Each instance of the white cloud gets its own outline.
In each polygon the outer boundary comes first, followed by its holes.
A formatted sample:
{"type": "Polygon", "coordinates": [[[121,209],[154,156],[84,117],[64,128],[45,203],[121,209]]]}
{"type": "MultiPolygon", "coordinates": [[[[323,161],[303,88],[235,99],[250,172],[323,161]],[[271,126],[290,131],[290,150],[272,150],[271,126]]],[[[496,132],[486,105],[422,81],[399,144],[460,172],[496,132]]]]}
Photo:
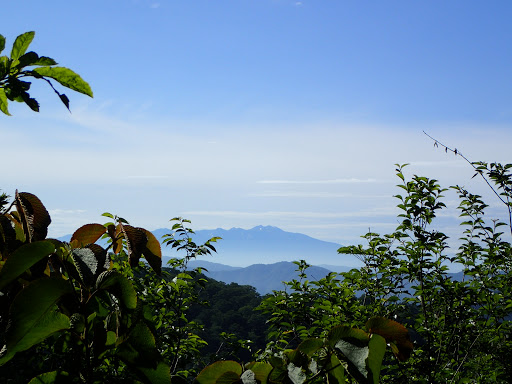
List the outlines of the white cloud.
{"type": "Polygon", "coordinates": [[[362,183],[374,183],[379,181],[371,178],[365,179],[347,178],[345,179],[318,180],[263,180],[256,182],[262,184],[341,184],[362,183]]]}

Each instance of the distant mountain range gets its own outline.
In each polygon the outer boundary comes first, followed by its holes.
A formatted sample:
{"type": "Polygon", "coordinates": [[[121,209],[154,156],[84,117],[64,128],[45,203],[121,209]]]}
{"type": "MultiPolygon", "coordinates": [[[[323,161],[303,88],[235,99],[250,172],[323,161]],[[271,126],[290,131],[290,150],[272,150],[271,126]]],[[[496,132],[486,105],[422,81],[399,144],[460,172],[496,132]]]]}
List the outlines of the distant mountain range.
{"type": "MultiPolygon", "coordinates": [[[[271,292],[274,290],[281,290],[285,288],[284,281],[290,281],[294,279],[298,279],[297,271],[297,265],[291,262],[283,261],[271,264],[254,264],[244,268],[238,267],[233,267],[201,260],[191,260],[188,265],[189,269],[200,267],[207,269],[205,275],[222,282],[228,283],[236,283],[240,285],[250,285],[256,288],[257,292],[263,295],[271,292]]],[[[307,269],[308,280],[313,281],[323,278],[332,271],[322,267],[314,266],[307,269]]]]}
{"type": "MultiPolygon", "coordinates": [[[[253,285],[261,295],[284,288],[282,281],[288,281],[297,277],[297,266],[291,261],[304,260],[315,267],[308,268],[308,279],[313,280],[322,278],[331,271],[338,272],[347,271],[353,267],[361,265],[355,257],[348,255],[341,255],[336,252],[342,245],[315,239],[304,234],[287,232],[272,226],[257,226],[248,230],[239,228],[206,230],[198,230],[193,236],[194,241],[201,244],[213,237],[221,237],[221,240],[213,244],[218,252],[207,259],[193,260],[188,264],[192,269],[199,266],[208,269],[207,275],[214,279],[228,283],[234,282],[243,285],[253,285]]],[[[169,258],[185,256],[169,248],[162,246],[162,252],[165,263],[169,258]]],[[[163,235],[171,233],[171,229],[162,228],[151,232],[160,240],[163,235]]],[[[62,241],[70,241],[71,235],[58,238],[62,241]]]]}

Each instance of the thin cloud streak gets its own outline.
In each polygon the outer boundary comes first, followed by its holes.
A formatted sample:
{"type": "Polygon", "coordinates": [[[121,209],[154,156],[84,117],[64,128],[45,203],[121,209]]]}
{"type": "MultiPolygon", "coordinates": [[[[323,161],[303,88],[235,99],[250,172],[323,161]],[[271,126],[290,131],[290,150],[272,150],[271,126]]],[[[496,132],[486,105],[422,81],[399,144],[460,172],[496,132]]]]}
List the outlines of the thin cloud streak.
{"type": "Polygon", "coordinates": [[[337,184],[360,183],[375,183],[380,181],[373,179],[364,179],[351,178],[347,179],[343,179],[321,180],[302,180],[304,181],[298,180],[265,180],[257,181],[257,183],[264,184],[337,184]]]}

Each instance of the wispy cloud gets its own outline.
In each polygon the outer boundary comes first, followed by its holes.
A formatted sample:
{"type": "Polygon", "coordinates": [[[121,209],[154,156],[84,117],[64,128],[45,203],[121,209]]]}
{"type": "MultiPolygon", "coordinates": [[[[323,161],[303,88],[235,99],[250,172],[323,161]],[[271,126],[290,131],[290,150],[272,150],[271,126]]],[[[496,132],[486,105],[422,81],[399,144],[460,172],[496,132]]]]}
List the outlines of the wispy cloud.
{"type": "Polygon", "coordinates": [[[364,211],[332,212],[290,211],[265,211],[259,212],[237,211],[231,211],[227,210],[223,211],[191,211],[183,212],[183,215],[188,216],[212,216],[236,218],[288,218],[322,218],[329,219],[333,218],[360,217],[391,216],[395,216],[397,210],[393,207],[381,207],[376,209],[364,211]]]}
{"type": "Polygon", "coordinates": [[[384,198],[388,199],[390,197],[387,195],[364,195],[348,193],[342,193],[320,192],[310,192],[288,191],[268,191],[264,192],[252,193],[247,196],[252,197],[282,197],[305,198],[360,198],[367,199],[384,198]]]}
{"type": "Polygon", "coordinates": [[[341,184],[362,183],[372,183],[379,182],[378,180],[370,178],[366,179],[350,178],[346,178],[344,179],[340,179],[318,180],[265,180],[257,181],[257,183],[264,184],[341,184]]]}

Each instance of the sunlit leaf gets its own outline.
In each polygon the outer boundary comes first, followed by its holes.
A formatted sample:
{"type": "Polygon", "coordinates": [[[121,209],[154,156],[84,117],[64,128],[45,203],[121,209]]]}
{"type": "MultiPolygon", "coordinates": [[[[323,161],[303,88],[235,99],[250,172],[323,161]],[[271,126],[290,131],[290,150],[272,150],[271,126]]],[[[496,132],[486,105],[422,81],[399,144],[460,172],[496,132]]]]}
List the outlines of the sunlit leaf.
{"type": "Polygon", "coordinates": [[[233,383],[240,378],[240,376],[242,373],[242,368],[240,364],[234,361],[218,361],[208,366],[201,371],[197,377],[195,381],[199,384],[211,384],[223,382],[225,383],[229,382],[233,383]],[[228,377],[221,377],[227,373],[228,377]],[[236,376],[237,380],[234,380],[236,376]]]}
{"type": "Polygon", "coordinates": [[[76,230],[73,234],[70,241],[72,246],[78,248],[83,247],[89,244],[95,243],[102,235],[106,233],[107,229],[103,225],[99,224],[86,224],[76,230]]]}
{"type": "Polygon", "coordinates": [[[11,52],[11,59],[14,61],[19,59],[25,53],[33,39],[35,35],[35,32],[31,31],[22,34],[17,37],[13,45],[11,52]]]}
{"type": "Polygon", "coordinates": [[[5,114],[9,116],[11,116],[11,115],[8,110],[8,100],[6,96],[5,90],[2,88],[0,88],[0,110],[5,114]]]}
{"type": "Polygon", "coordinates": [[[33,71],[42,76],[54,79],[62,85],[68,88],[83,94],[93,97],[93,93],[88,83],[83,80],[79,75],[70,69],[63,67],[37,67],[33,71]]]}

